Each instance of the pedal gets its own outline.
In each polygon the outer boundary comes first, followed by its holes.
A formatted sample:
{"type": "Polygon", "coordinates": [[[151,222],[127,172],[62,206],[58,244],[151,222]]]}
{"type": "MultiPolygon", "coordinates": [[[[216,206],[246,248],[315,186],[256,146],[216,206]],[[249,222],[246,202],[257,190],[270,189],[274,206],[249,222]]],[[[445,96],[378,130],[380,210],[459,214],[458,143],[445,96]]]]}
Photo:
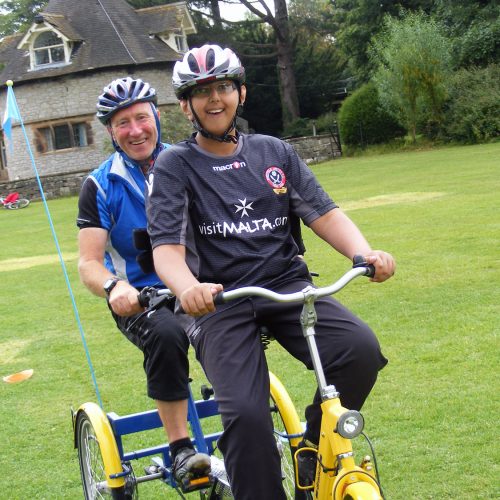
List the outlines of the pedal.
{"type": "Polygon", "coordinates": [[[163,461],[160,457],[152,457],[152,464],[144,467],[144,471],[147,476],[153,478],[164,478],[165,476],[166,470],[164,466],[163,461]]]}
{"type": "Polygon", "coordinates": [[[180,486],[183,493],[188,493],[205,488],[210,487],[214,482],[213,478],[209,475],[205,475],[205,476],[186,478],[181,482],[180,486]]]}

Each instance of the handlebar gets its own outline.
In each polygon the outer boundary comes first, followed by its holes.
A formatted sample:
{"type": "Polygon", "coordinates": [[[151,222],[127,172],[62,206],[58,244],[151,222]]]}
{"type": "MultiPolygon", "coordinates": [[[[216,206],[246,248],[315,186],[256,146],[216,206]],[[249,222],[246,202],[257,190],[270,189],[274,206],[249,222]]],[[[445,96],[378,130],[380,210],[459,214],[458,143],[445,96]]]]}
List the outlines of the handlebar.
{"type": "MultiPolygon", "coordinates": [[[[217,293],[214,297],[214,304],[219,305],[240,298],[252,296],[257,296],[283,303],[295,302],[304,303],[306,299],[312,297],[315,299],[334,294],[343,288],[351,281],[359,276],[363,276],[373,277],[375,273],[375,267],[365,262],[362,256],[356,255],[353,259],[353,268],[346,273],[334,283],[326,287],[318,288],[308,287],[300,291],[292,293],[284,294],[277,293],[262,287],[252,286],[242,287],[234,290],[217,293]]],[[[141,290],[138,296],[139,303],[146,308],[145,314],[151,312],[165,305],[174,295],[169,289],[158,289],[151,287],[146,287],[141,290]]]]}
{"type": "Polygon", "coordinates": [[[175,295],[168,288],[162,289],[158,289],[154,287],[145,287],[138,293],[138,300],[140,305],[151,310],[156,310],[173,297],[175,295]]]}
{"type": "Polygon", "coordinates": [[[351,281],[357,277],[362,275],[370,277],[374,277],[375,271],[374,266],[365,262],[362,256],[355,256],[353,260],[353,268],[346,273],[334,283],[328,286],[319,288],[308,287],[298,292],[283,294],[274,292],[265,288],[253,286],[242,287],[234,290],[218,293],[214,298],[214,304],[223,304],[232,300],[246,297],[255,296],[262,297],[276,302],[285,303],[289,303],[293,302],[304,303],[308,298],[313,297],[313,300],[336,293],[347,285],[351,281]]]}

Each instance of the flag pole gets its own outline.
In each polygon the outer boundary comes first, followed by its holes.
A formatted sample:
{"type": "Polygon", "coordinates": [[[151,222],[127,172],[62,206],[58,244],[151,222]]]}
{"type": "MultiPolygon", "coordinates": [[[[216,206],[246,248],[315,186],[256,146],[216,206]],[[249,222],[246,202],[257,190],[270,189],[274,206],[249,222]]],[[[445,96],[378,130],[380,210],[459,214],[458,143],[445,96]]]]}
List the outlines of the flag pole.
{"type": "MultiPolygon", "coordinates": [[[[59,243],[43,188],[34,157],[20,112],[17,103],[13,89],[13,81],[9,79],[6,83],[7,89],[7,103],[5,115],[3,124],[7,123],[11,126],[12,120],[19,120],[33,169],[34,171],[43,204],[48,220],[57,251],[59,259],[72,304],[74,314],[84,348],[95,391],[100,407],[103,408],[102,402],[88,348],[72,288],[65,263],[63,259],[59,243]]],[[[12,144],[11,128],[10,131],[10,143],[12,144]]]]}

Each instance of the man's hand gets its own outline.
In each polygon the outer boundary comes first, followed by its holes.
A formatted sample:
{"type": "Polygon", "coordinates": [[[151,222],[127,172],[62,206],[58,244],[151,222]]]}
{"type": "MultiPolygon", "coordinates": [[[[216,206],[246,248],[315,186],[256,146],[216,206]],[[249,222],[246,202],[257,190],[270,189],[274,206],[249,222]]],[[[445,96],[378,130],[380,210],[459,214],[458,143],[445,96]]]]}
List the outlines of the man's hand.
{"type": "Polygon", "coordinates": [[[125,281],[121,280],[116,283],[116,286],[112,289],[108,301],[114,313],[121,316],[131,316],[140,313],[145,309],[139,304],[138,297],[138,290],[125,281]]]}
{"type": "Polygon", "coordinates": [[[180,296],[180,301],[183,311],[187,314],[197,317],[215,311],[215,307],[213,299],[215,295],[223,290],[223,286],[221,284],[207,283],[197,283],[183,291],[180,296]]]}
{"type": "Polygon", "coordinates": [[[380,250],[373,250],[364,255],[366,262],[375,266],[375,274],[371,281],[376,282],[382,282],[388,279],[394,275],[396,268],[396,264],[394,259],[391,254],[380,250]]]}

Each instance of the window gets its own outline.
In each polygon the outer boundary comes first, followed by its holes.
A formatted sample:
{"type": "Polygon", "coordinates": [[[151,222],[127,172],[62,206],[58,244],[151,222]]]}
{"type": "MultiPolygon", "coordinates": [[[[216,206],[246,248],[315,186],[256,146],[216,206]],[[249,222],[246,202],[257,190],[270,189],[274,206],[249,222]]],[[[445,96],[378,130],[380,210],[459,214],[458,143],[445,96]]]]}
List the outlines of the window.
{"type": "Polygon", "coordinates": [[[186,38],[184,35],[175,35],[175,41],[178,53],[179,52],[184,53],[188,51],[188,48],[186,38]]]}
{"type": "Polygon", "coordinates": [[[44,31],[38,35],[33,44],[34,60],[35,66],[39,66],[65,62],[65,53],[63,40],[55,33],[51,31],[44,31]]]}
{"type": "Polygon", "coordinates": [[[86,147],[93,144],[93,140],[90,123],[86,122],[58,122],[35,129],[35,141],[37,151],[42,154],[58,150],[86,147]]]}

